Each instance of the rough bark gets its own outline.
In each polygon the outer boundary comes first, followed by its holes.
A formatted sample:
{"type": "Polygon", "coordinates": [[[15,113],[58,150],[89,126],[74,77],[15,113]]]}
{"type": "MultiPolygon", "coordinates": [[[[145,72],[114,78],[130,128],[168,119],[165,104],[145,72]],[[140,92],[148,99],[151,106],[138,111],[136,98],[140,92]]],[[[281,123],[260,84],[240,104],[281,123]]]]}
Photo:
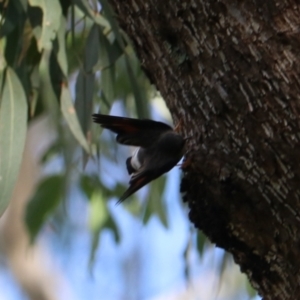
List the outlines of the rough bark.
{"type": "Polygon", "coordinates": [[[261,1],[207,0],[184,1],[164,0],[109,0],[122,27],[132,40],[143,67],[151,80],[161,92],[176,122],[181,119],[183,123],[182,133],[194,136],[189,142],[187,157],[192,159],[192,163],[186,168],[181,188],[190,207],[190,220],[218,246],[232,253],[235,260],[264,299],[300,299],[300,242],[298,229],[300,225],[300,170],[299,166],[300,148],[299,120],[300,104],[300,79],[298,58],[300,51],[300,5],[298,1],[270,0],[261,1]]]}

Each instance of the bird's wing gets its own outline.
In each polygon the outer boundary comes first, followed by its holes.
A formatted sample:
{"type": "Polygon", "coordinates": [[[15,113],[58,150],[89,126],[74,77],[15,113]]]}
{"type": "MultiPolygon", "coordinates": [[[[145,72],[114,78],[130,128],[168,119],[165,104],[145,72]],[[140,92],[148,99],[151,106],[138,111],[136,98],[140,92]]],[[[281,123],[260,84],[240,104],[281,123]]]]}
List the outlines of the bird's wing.
{"type": "Polygon", "coordinates": [[[144,166],[137,172],[133,174],[129,182],[129,187],[121,197],[118,202],[119,203],[123,202],[127,198],[135,192],[153,180],[172,169],[176,165],[180,159],[175,159],[169,156],[165,157],[156,157],[152,156],[154,157],[149,157],[149,162],[146,162],[144,166]]]}
{"type": "Polygon", "coordinates": [[[164,123],[151,120],[147,119],[136,119],[121,117],[107,115],[97,114],[93,114],[93,121],[101,125],[101,127],[105,128],[117,133],[117,142],[127,145],[137,146],[144,147],[148,147],[152,144],[156,142],[165,131],[172,130],[172,127],[164,123]]]}

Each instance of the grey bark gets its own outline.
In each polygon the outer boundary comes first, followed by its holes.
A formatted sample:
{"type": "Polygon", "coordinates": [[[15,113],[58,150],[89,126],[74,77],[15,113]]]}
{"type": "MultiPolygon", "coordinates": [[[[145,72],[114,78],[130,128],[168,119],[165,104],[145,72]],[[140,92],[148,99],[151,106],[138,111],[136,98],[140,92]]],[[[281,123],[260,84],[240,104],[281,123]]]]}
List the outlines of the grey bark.
{"type": "Polygon", "coordinates": [[[232,253],[236,262],[248,276],[252,284],[264,298],[273,300],[300,299],[300,240],[299,236],[300,218],[300,171],[299,164],[300,150],[299,135],[300,89],[299,63],[300,33],[300,5],[298,1],[239,1],[225,0],[221,1],[197,0],[193,1],[155,0],[110,0],[117,19],[134,44],[142,65],[151,80],[161,92],[176,122],[183,120],[182,133],[194,137],[188,143],[187,157],[192,163],[185,169],[181,189],[190,208],[190,220],[218,246],[232,253]]]}

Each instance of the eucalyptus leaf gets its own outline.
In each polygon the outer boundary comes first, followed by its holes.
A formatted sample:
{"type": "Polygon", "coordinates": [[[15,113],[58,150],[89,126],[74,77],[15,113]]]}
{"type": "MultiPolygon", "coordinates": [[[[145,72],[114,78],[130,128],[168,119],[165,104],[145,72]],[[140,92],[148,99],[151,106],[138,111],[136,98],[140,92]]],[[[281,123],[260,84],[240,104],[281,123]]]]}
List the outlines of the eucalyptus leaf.
{"type": "Polygon", "coordinates": [[[59,29],[61,21],[61,17],[62,13],[61,6],[59,0],[29,0],[30,6],[37,6],[41,8],[43,12],[43,16],[42,31],[40,39],[38,41],[38,46],[40,52],[43,49],[50,49],[51,47],[52,41],[55,37],[59,29]]]}
{"type": "Polygon", "coordinates": [[[106,18],[109,23],[120,46],[123,50],[125,48],[125,44],[121,35],[119,26],[114,16],[111,8],[107,0],[102,0],[98,2],[100,2],[104,11],[105,15],[106,18]]]}
{"type": "Polygon", "coordinates": [[[68,67],[66,49],[65,39],[66,25],[66,21],[64,17],[62,16],[61,15],[60,22],[60,26],[58,32],[57,38],[58,40],[58,44],[59,48],[57,54],[57,60],[62,71],[65,77],[67,77],[68,73],[68,67]]]}
{"type": "Polygon", "coordinates": [[[53,118],[55,121],[57,118],[59,109],[57,96],[54,89],[51,79],[50,68],[49,70],[51,51],[47,50],[43,51],[43,52],[39,66],[38,73],[40,88],[41,97],[46,108],[53,118]]]}
{"type": "Polygon", "coordinates": [[[92,242],[89,263],[90,269],[94,262],[96,252],[99,246],[100,235],[102,231],[106,228],[112,230],[112,231],[117,242],[120,238],[116,225],[109,212],[106,204],[106,200],[104,196],[99,189],[91,195],[90,204],[90,225],[92,232],[92,242]]]}
{"type": "Polygon", "coordinates": [[[114,82],[114,66],[112,66],[112,67],[104,69],[101,73],[101,83],[102,93],[103,93],[105,98],[108,103],[112,104],[115,99],[114,82]]]}
{"type": "Polygon", "coordinates": [[[99,50],[100,52],[99,37],[98,38],[99,34],[100,27],[96,24],[94,24],[91,28],[86,43],[85,51],[84,68],[85,72],[91,72],[93,68],[96,64],[98,60],[99,50]]]}
{"type": "Polygon", "coordinates": [[[39,185],[35,193],[29,202],[26,208],[25,217],[25,223],[30,235],[31,242],[33,242],[41,228],[45,222],[47,218],[54,210],[58,205],[62,199],[64,192],[65,181],[64,176],[60,175],[54,175],[43,179],[39,185]]]}
{"type": "Polygon", "coordinates": [[[90,219],[89,221],[92,232],[92,241],[90,257],[89,262],[89,266],[92,267],[95,257],[95,253],[99,246],[99,238],[101,233],[103,229],[110,229],[114,235],[116,241],[119,242],[120,238],[120,235],[117,227],[107,207],[106,201],[110,197],[112,192],[103,185],[102,184],[97,176],[89,175],[91,176],[82,175],[80,181],[80,185],[82,190],[86,196],[89,201],[90,205],[90,219]]]}
{"type": "Polygon", "coordinates": [[[105,28],[109,28],[110,26],[110,24],[99,12],[95,11],[92,10],[87,0],[73,0],[73,3],[77,5],[77,6],[83,13],[91,18],[96,24],[100,25],[105,28]]]}
{"type": "Polygon", "coordinates": [[[5,75],[3,71],[0,73],[1,81],[4,80],[3,90],[1,92],[0,115],[0,194],[0,214],[1,216],[8,205],[14,186],[16,182],[21,163],[27,128],[27,103],[24,91],[19,79],[15,73],[11,68],[7,68],[5,75]]]}
{"type": "Polygon", "coordinates": [[[28,1],[26,0],[16,0],[19,1],[22,6],[23,10],[26,11],[27,11],[28,3],[28,1]]]}
{"type": "Polygon", "coordinates": [[[85,150],[88,153],[90,153],[90,148],[80,126],[78,119],[71,97],[69,90],[67,86],[63,86],[62,89],[60,103],[61,101],[61,109],[65,119],[71,131],[75,138],[79,143],[85,150]]]}
{"type": "Polygon", "coordinates": [[[125,55],[126,69],[127,67],[128,76],[131,83],[132,89],[134,95],[136,108],[138,117],[141,118],[148,118],[149,110],[147,106],[148,105],[147,100],[144,93],[143,92],[144,87],[139,84],[137,76],[134,73],[132,68],[132,64],[130,62],[128,55],[125,55]]]}
{"type": "Polygon", "coordinates": [[[76,94],[75,107],[78,118],[82,129],[86,137],[90,129],[91,123],[91,118],[93,107],[94,80],[95,82],[94,74],[86,74],[82,69],[78,74],[76,84],[76,94]]]}
{"type": "Polygon", "coordinates": [[[99,37],[98,35],[100,45],[99,52],[99,60],[97,64],[94,68],[94,70],[98,70],[102,71],[103,69],[110,68],[123,53],[123,52],[116,40],[112,43],[111,43],[107,37],[103,32],[99,30],[99,37]]]}

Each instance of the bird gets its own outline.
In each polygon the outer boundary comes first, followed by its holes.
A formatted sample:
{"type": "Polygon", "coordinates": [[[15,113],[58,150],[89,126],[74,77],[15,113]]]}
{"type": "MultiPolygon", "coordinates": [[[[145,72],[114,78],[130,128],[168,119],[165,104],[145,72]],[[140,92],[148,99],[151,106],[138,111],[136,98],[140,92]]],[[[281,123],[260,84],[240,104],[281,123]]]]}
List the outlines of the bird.
{"type": "Polygon", "coordinates": [[[98,124],[103,128],[107,129],[117,134],[116,139],[117,142],[124,145],[138,147],[132,155],[126,159],[126,165],[128,173],[131,177],[129,183],[129,187],[119,199],[118,203],[122,202],[138,190],[153,180],[159,177],[163,174],[171,170],[180,160],[184,153],[184,148],[187,138],[183,138],[177,131],[179,126],[174,129],[165,123],[148,119],[138,119],[100,114],[92,114],[93,121],[98,124]]]}

